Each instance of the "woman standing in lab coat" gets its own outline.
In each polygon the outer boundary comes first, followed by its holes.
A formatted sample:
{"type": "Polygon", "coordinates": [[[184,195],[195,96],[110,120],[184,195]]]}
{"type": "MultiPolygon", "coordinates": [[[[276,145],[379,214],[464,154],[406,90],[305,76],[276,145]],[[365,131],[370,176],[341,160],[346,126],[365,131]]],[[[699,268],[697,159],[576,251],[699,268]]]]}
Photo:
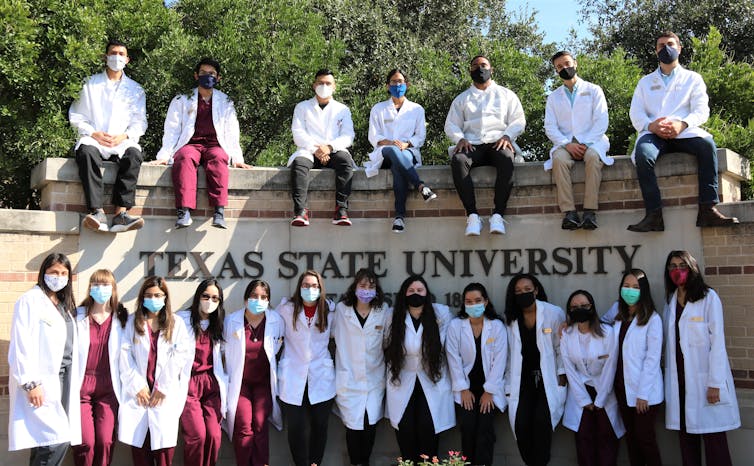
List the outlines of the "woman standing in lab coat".
{"type": "Polygon", "coordinates": [[[31,449],[29,465],[61,465],[70,445],[75,445],[81,442],[81,427],[79,403],[77,336],[74,313],[75,305],[71,281],[71,263],[65,255],[53,252],[45,258],[40,267],[36,285],[20,297],[15,304],[8,351],[10,404],[8,439],[10,451],[31,449]]]}
{"type": "Polygon", "coordinates": [[[269,307],[271,296],[269,283],[261,280],[251,280],[244,293],[244,308],[234,312],[226,318],[224,329],[226,363],[229,377],[228,390],[228,431],[232,437],[237,466],[261,466],[269,464],[269,430],[268,419],[278,430],[282,429],[282,415],[277,399],[277,363],[276,357],[282,346],[285,325],[281,317],[269,307]]]}
{"type": "Polygon", "coordinates": [[[420,455],[438,456],[439,434],[455,425],[454,402],[443,349],[450,314],[447,306],[432,303],[432,296],[424,277],[412,275],[403,282],[396,297],[385,353],[387,371],[386,404],[387,416],[395,430],[401,456],[404,460],[421,461],[420,455]]]}
{"type": "Polygon", "coordinates": [[[546,302],[546,292],[535,276],[528,274],[517,274],[507,286],[505,317],[507,326],[510,360],[505,378],[510,424],[516,438],[519,451],[525,465],[544,465],[549,462],[552,433],[562,416],[566,394],[566,378],[560,354],[558,330],[566,318],[561,308],[546,302]]]}
{"type": "Polygon", "coordinates": [[[463,303],[457,317],[449,323],[446,344],[446,352],[461,434],[462,453],[471,465],[492,465],[495,440],[494,419],[495,407],[504,412],[506,405],[503,389],[507,357],[507,336],[505,327],[497,314],[484,286],[479,283],[470,283],[463,291],[463,303]]]}
{"type": "Polygon", "coordinates": [[[224,299],[222,287],[216,279],[210,278],[202,281],[197,288],[190,309],[178,312],[178,316],[185,325],[190,339],[195,342],[190,351],[190,356],[181,378],[181,392],[187,392],[186,402],[180,420],[184,443],[184,466],[214,466],[217,462],[222,439],[220,423],[225,416],[226,408],[227,376],[224,369],[221,349],[223,342],[223,336],[224,299]]]}
{"type": "Polygon", "coordinates": [[[336,403],[342,420],[346,427],[346,443],[351,465],[368,465],[375,439],[377,423],[383,416],[383,406],[385,386],[385,367],[383,344],[386,329],[390,321],[390,311],[384,300],[384,293],[374,272],[368,269],[362,269],[357,272],[353,281],[336,307],[332,331],[336,346],[336,403]]]}
{"type": "Polygon", "coordinates": [[[615,466],[617,462],[619,439],[625,431],[619,412],[613,386],[617,358],[615,354],[615,343],[612,326],[600,323],[594,300],[591,294],[583,289],[572,292],[567,301],[567,324],[560,341],[561,355],[568,380],[568,391],[562,425],[575,432],[578,465],[583,466],[615,466]]]}
{"type": "Polygon", "coordinates": [[[307,270],[299,278],[295,294],[290,301],[285,300],[278,306],[277,311],[285,322],[285,344],[278,368],[279,396],[284,405],[287,422],[289,446],[295,466],[308,466],[321,463],[325,451],[329,416],[335,394],[335,373],[333,361],[328,349],[331,331],[333,304],[326,299],[324,282],[320,274],[313,270],[307,270]],[[308,426],[310,430],[308,437],[305,433],[308,426]]]}
{"type": "Polygon", "coordinates": [[[134,466],[169,466],[172,461],[178,434],[179,422],[186,399],[185,384],[181,385],[181,374],[190,359],[193,344],[184,325],[176,322],[172,311],[167,283],[163,277],[151,276],[144,280],[138,294],[136,310],[129,318],[123,337],[120,354],[120,371],[122,386],[122,402],[119,409],[119,441],[131,445],[134,466]]]}
{"type": "Polygon", "coordinates": [[[662,464],[655,433],[655,421],[660,404],[663,400],[663,383],[660,363],[662,348],[662,320],[655,310],[649,283],[645,273],[639,269],[633,269],[623,276],[619,292],[620,296],[613,335],[616,341],[617,357],[617,365],[614,383],[614,388],[620,411],[626,430],[626,441],[631,466],[653,466],[662,464]]]}
{"type": "Polygon", "coordinates": [[[105,466],[111,464],[115,441],[118,410],[121,393],[121,384],[119,370],[119,359],[122,335],[128,319],[128,312],[119,301],[115,278],[110,270],[101,269],[94,272],[89,279],[88,295],[83,301],[77,311],[79,373],[82,444],[73,447],[74,463],[78,466],[105,466]]]}
{"type": "Polygon", "coordinates": [[[678,431],[682,459],[685,466],[701,465],[701,445],[703,440],[706,465],[725,466],[732,464],[725,431],[741,427],[740,416],[725,344],[722,304],[716,292],[705,283],[697,261],[688,251],[671,251],[667,258],[664,275],[666,298],[664,313],[665,335],[665,366],[666,428],[678,431]]]}

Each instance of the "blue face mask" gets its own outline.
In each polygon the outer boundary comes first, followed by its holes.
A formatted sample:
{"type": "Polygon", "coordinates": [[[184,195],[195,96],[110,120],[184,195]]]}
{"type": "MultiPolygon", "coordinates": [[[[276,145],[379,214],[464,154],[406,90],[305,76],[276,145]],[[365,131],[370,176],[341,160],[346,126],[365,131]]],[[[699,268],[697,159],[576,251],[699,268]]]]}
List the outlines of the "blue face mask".
{"type": "Polygon", "coordinates": [[[95,286],[91,286],[90,291],[90,295],[94,301],[100,304],[104,304],[106,302],[111,298],[112,294],[112,285],[97,285],[95,286]]]}
{"type": "Polygon", "coordinates": [[[660,61],[664,64],[670,64],[677,60],[680,54],[679,50],[670,46],[666,44],[658,53],[658,57],[660,61]]]}
{"type": "Polygon", "coordinates": [[[152,313],[156,313],[163,309],[165,305],[165,298],[145,298],[143,302],[143,306],[152,313]]]}
{"type": "Polygon", "coordinates": [[[407,86],[404,82],[403,84],[393,85],[389,85],[389,92],[392,97],[397,98],[403,97],[406,93],[407,89],[407,86]]]}
{"type": "Polygon", "coordinates": [[[212,89],[217,83],[217,77],[210,75],[199,75],[197,80],[200,87],[207,89],[212,89]]]}
{"type": "Polygon", "coordinates": [[[314,302],[318,300],[320,296],[320,288],[300,288],[300,295],[304,302],[314,302]]]}
{"type": "Polygon", "coordinates": [[[269,300],[264,300],[249,298],[247,301],[247,309],[253,314],[262,314],[267,310],[269,306],[269,300]]]}
{"type": "Polygon", "coordinates": [[[476,318],[483,316],[486,307],[484,303],[476,303],[478,304],[465,305],[465,310],[469,317],[476,318]]]}

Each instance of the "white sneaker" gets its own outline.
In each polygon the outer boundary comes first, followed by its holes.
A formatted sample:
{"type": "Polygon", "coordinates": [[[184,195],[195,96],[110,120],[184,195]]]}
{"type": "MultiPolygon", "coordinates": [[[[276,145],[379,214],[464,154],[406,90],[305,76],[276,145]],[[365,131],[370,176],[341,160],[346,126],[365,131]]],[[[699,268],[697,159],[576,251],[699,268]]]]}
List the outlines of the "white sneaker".
{"type": "Polygon", "coordinates": [[[496,213],[490,217],[489,224],[490,230],[490,234],[505,234],[506,232],[503,218],[500,214],[496,213]]]}
{"type": "Polygon", "coordinates": [[[478,214],[470,214],[467,219],[467,224],[465,232],[465,236],[479,236],[481,232],[482,222],[478,214]]]}

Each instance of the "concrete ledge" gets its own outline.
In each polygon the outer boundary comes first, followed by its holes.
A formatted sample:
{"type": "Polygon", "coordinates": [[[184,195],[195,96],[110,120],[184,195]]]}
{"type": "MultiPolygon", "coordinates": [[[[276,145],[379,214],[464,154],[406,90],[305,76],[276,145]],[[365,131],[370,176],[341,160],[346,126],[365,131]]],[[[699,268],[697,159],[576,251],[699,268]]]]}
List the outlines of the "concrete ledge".
{"type": "Polygon", "coordinates": [[[36,211],[30,210],[18,210],[4,209],[0,211],[0,232],[7,233],[28,233],[33,231],[38,234],[58,234],[75,235],[79,234],[80,214],[69,212],[36,211]]]}

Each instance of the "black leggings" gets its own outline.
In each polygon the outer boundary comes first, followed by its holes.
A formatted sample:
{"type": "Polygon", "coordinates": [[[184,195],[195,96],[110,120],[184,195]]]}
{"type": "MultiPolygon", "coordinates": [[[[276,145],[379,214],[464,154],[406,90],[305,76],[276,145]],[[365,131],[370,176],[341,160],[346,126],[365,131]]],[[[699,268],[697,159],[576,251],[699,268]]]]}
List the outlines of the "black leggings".
{"type": "Polygon", "coordinates": [[[439,445],[439,435],[435,434],[433,421],[426,398],[423,392],[420,382],[417,377],[412,394],[396,431],[396,436],[402,459],[411,460],[418,464],[421,460],[420,455],[424,454],[430,457],[437,456],[439,445]]]}
{"type": "Polygon", "coordinates": [[[324,455],[327,439],[328,424],[330,412],[334,399],[327,400],[316,404],[310,404],[308,396],[308,386],[304,391],[302,402],[300,406],[284,403],[287,423],[289,447],[295,466],[309,466],[314,463],[320,466],[324,455]],[[307,425],[309,429],[307,440],[307,425]]]}

